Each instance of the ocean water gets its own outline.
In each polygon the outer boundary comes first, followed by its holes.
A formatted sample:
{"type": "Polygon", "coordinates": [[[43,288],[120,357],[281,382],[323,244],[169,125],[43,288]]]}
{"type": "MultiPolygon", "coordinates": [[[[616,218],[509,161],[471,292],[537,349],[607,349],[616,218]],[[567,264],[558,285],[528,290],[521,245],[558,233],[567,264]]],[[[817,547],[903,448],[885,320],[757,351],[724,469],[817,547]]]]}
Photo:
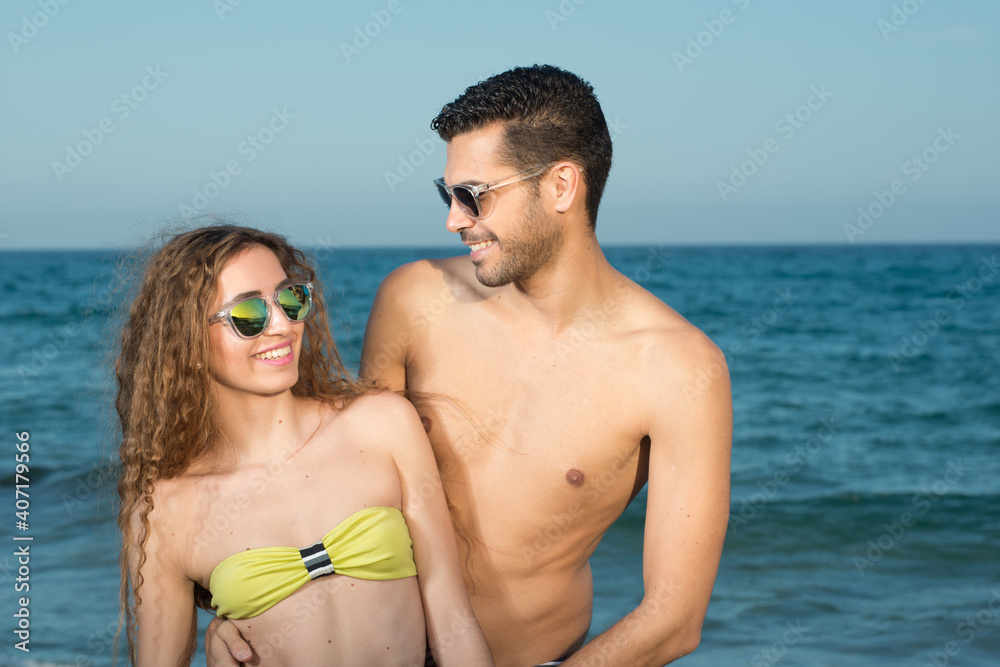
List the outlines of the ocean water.
{"type": "MultiPolygon", "coordinates": [[[[729,531],[700,647],[679,666],[1000,665],[1000,287],[1000,245],[950,246],[787,247],[639,247],[606,249],[610,261],[705,331],[728,354],[734,397],[733,496],[729,531]]],[[[114,347],[113,316],[124,296],[107,290],[115,281],[115,252],[0,252],[1,309],[8,353],[0,374],[5,440],[0,475],[9,512],[0,536],[0,615],[4,620],[0,665],[110,665],[118,599],[109,366],[114,347]],[[30,432],[28,530],[16,528],[16,433],[30,432]],[[20,596],[30,596],[30,654],[15,649],[20,596]],[[14,551],[30,544],[29,579],[25,582],[14,551]]],[[[397,250],[321,249],[316,252],[333,310],[331,325],[346,362],[356,370],[365,320],[379,280],[396,265],[421,257],[456,254],[454,248],[397,250]]],[[[642,595],[643,492],[605,537],[593,559],[596,595],[592,633],[599,633],[636,606],[642,595]]]]}

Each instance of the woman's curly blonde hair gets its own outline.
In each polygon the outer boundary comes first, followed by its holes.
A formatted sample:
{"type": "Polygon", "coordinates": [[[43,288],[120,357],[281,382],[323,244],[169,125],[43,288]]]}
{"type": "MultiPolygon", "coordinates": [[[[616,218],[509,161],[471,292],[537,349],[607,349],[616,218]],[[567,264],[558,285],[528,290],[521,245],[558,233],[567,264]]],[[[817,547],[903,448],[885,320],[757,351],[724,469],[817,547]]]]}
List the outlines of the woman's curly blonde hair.
{"type": "Polygon", "coordinates": [[[217,224],[174,235],[150,256],[121,333],[121,349],[115,365],[118,390],[115,405],[121,429],[118,525],[123,538],[120,552],[122,621],[127,632],[129,663],[135,663],[136,609],[141,602],[142,567],[146,560],[145,546],[150,532],[149,515],[154,508],[152,495],[156,482],[181,475],[194,460],[212,455],[217,438],[210,382],[211,357],[208,314],[216,295],[218,276],[231,260],[246,250],[260,245],[271,250],[290,279],[314,282],[314,316],[306,320],[298,366],[299,378],[291,390],[293,395],[325,401],[338,407],[367,390],[345,370],[330,332],[320,287],[315,281],[315,272],[301,252],[290,245],[283,236],[230,224],[217,224]],[[129,553],[134,550],[138,555],[134,579],[129,576],[129,553]]]}

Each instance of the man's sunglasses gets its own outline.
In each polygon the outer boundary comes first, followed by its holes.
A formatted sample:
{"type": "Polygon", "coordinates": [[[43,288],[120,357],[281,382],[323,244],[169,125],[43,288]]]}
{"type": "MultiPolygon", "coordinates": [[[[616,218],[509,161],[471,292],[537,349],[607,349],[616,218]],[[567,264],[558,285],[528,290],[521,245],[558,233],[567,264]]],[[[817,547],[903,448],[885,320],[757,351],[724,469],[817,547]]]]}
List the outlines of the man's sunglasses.
{"type": "Polygon", "coordinates": [[[243,300],[209,317],[210,324],[224,319],[228,320],[233,329],[241,338],[250,339],[260,336],[268,329],[271,313],[270,302],[277,304],[289,322],[296,323],[305,321],[312,312],[312,284],[308,282],[287,286],[274,293],[269,299],[265,297],[254,297],[243,300]]]}
{"type": "Polygon", "coordinates": [[[507,178],[492,182],[478,185],[469,185],[457,184],[449,188],[442,177],[433,181],[439,194],[446,205],[450,208],[453,197],[464,214],[471,218],[477,219],[487,217],[491,212],[493,198],[487,198],[485,202],[480,200],[480,195],[488,191],[516,183],[539,175],[555,163],[543,164],[518,172],[507,178]]]}

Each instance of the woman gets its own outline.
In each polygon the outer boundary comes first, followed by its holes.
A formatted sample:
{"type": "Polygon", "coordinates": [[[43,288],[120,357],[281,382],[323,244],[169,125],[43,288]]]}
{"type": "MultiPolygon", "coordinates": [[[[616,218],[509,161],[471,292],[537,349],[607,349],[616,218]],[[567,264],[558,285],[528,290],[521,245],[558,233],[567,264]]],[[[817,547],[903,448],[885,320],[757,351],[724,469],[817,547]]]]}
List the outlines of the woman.
{"type": "Polygon", "coordinates": [[[116,405],[122,429],[119,525],[123,534],[122,581],[131,660],[141,665],[189,663],[196,641],[195,599],[206,590],[219,615],[232,619],[254,649],[254,664],[423,665],[426,641],[439,664],[492,664],[486,644],[473,616],[459,569],[455,538],[429,443],[414,409],[399,395],[364,388],[346,374],[327,327],[320,290],[304,257],[279,236],[241,227],[215,226],[176,235],[152,256],[131,308],[116,369],[119,388],[116,405]]]}

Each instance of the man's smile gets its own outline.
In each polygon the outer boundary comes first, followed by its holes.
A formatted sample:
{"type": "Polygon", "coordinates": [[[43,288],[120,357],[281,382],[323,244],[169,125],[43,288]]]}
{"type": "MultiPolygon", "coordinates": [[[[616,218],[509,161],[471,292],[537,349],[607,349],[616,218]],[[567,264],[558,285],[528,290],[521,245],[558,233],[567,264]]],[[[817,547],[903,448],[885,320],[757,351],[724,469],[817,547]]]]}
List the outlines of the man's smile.
{"type": "Polygon", "coordinates": [[[471,252],[475,253],[493,245],[496,242],[493,240],[488,240],[484,241],[470,244],[467,244],[471,252]]]}

